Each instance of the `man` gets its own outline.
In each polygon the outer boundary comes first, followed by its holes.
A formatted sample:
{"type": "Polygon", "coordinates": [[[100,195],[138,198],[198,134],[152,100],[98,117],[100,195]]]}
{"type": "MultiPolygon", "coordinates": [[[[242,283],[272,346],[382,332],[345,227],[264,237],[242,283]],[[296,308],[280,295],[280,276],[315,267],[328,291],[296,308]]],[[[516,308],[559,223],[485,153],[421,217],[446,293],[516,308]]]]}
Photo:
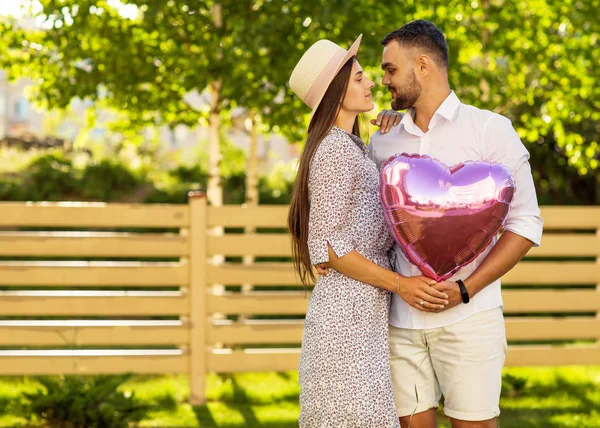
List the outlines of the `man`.
{"type": "MultiPolygon", "coordinates": [[[[383,38],[382,68],[385,73],[383,81],[393,96],[392,106],[394,110],[409,109],[399,124],[387,133],[376,132],[372,137],[369,152],[378,167],[392,155],[405,152],[432,156],[449,166],[468,160],[482,160],[501,163],[510,169],[516,183],[516,190],[501,238],[495,241],[474,261],[460,270],[452,278],[433,286],[448,295],[449,303],[442,311],[412,307],[397,295],[393,295],[390,316],[390,342],[392,373],[399,417],[402,427],[436,428],[436,409],[443,393],[445,399],[444,412],[451,420],[452,428],[495,428],[500,410],[501,373],[507,349],[503,316],[500,278],[519,262],[532,246],[540,243],[543,225],[528,161],[529,154],[508,119],[498,114],[463,104],[451,90],[448,81],[448,50],[444,36],[436,26],[428,21],[420,20],[406,24],[383,38]],[[469,302],[461,296],[461,288],[468,293],[469,302]]],[[[392,256],[395,270],[406,277],[420,275],[418,268],[410,263],[400,248],[395,247],[392,256]]]]}

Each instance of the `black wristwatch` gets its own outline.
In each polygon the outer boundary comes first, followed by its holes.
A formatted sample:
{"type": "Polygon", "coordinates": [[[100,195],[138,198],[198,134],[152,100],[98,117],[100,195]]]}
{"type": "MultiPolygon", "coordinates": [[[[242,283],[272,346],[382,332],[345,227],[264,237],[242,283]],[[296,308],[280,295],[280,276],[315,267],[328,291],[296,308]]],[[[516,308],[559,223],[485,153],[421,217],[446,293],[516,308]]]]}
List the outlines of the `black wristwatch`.
{"type": "Polygon", "coordinates": [[[458,285],[460,289],[462,300],[465,304],[469,303],[470,299],[467,289],[462,280],[457,280],[456,282],[458,285]]]}

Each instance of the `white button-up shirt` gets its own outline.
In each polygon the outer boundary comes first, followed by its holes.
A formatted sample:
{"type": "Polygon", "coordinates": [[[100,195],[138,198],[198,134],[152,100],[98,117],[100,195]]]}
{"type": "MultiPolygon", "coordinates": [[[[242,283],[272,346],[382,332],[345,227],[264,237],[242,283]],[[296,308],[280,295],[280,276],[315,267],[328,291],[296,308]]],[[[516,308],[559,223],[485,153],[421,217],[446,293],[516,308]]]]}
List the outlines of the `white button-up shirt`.
{"type": "MultiPolygon", "coordinates": [[[[516,189],[505,224],[504,228],[533,242],[536,247],[540,244],[543,224],[538,205],[529,162],[529,153],[520,140],[509,119],[492,112],[461,103],[452,91],[432,117],[427,132],[423,132],[413,121],[413,110],[405,114],[400,123],[385,135],[377,131],[371,138],[369,154],[379,167],[394,154],[401,153],[428,155],[441,161],[449,166],[469,160],[481,160],[501,163],[509,168],[515,180],[516,189]]],[[[422,312],[410,306],[399,295],[393,294],[389,323],[395,327],[411,329],[427,329],[447,326],[465,319],[479,312],[502,306],[501,285],[498,279],[487,286],[472,298],[468,304],[460,304],[448,310],[437,313],[422,312]]],[[[392,253],[393,268],[403,276],[421,275],[420,270],[408,260],[401,249],[396,245],[392,253]]],[[[472,262],[458,271],[449,281],[468,278],[478,267],[496,243],[496,237],[490,246],[472,262]]]]}

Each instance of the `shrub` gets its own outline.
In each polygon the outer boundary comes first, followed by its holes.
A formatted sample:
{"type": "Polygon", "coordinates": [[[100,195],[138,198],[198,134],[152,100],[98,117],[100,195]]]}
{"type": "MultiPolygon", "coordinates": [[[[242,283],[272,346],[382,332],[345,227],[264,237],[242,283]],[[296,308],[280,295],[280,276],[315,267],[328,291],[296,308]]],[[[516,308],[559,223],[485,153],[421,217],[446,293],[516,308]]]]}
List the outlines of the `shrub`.
{"type": "Polygon", "coordinates": [[[107,201],[113,200],[125,194],[133,192],[142,183],[125,165],[116,161],[112,161],[104,159],[98,163],[90,163],[84,170],[81,178],[77,184],[79,193],[83,198],[88,199],[107,201]]]}
{"type": "Polygon", "coordinates": [[[77,175],[71,160],[62,152],[56,150],[40,156],[34,159],[27,167],[25,174],[25,187],[23,195],[32,200],[43,200],[54,201],[59,200],[66,195],[70,195],[74,193],[76,187],[77,175]]]}
{"type": "Polygon", "coordinates": [[[25,394],[27,401],[22,410],[24,416],[31,420],[35,417],[52,427],[59,428],[103,428],[107,427],[116,428],[127,427],[145,418],[150,410],[150,406],[143,404],[132,394],[120,392],[117,388],[131,376],[123,375],[115,376],[103,375],[94,377],[71,376],[51,377],[40,377],[36,379],[43,385],[45,390],[39,390],[32,394],[25,394]]]}

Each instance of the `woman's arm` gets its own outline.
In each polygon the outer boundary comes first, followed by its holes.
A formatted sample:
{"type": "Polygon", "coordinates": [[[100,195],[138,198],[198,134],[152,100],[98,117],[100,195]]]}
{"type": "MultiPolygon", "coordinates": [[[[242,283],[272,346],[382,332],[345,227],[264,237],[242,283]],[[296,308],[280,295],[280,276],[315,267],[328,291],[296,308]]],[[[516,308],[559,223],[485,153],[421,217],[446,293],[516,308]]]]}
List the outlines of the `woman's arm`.
{"type": "Polygon", "coordinates": [[[430,312],[440,312],[448,303],[448,296],[432,287],[437,282],[425,276],[405,277],[374,263],[355,250],[350,251],[342,257],[338,257],[333,249],[328,244],[329,267],[344,275],[361,282],[365,283],[396,293],[415,309],[430,312]],[[423,301],[423,306],[419,303],[423,301]]]}

